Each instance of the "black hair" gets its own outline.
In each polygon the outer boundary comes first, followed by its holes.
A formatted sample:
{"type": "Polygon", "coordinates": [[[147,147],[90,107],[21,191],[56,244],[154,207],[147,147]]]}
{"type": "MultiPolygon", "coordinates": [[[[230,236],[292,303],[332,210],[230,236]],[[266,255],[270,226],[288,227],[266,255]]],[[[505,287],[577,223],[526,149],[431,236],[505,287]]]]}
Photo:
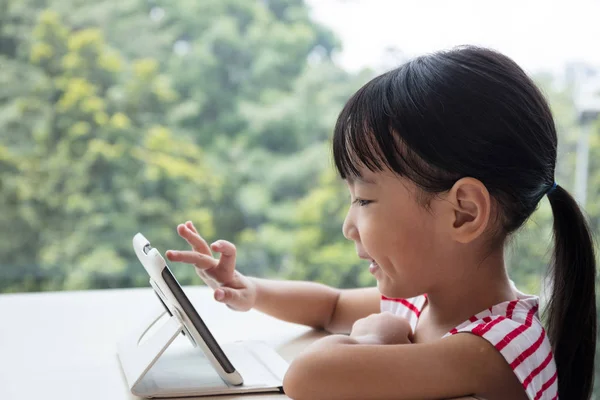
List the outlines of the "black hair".
{"type": "MultiPolygon", "coordinates": [[[[427,194],[441,193],[450,189],[461,177],[472,177],[481,181],[498,204],[502,214],[501,233],[505,237],[517,230],[536,209],[541,199],[553,185],[557,153],[557,134],[551,111],[543,95],[526,73],[511,59],[493,50],[470,46],[464,46],[419,57],[373,79],[352,96],[338,117],[333,137],[333,155],[337,169],[342,178],[360,177],[360,166],[375,172],[388,168],[412,181],[427,194]]],[[[595,275],[596,271],[593,241],[588,224],[576,202],[564,188],[558,186],[548,195],[554,217],[554,250],[550,269],[553,278],[551,295],[546,308],[549,336],[558,370],[558,383],[560,399],[589,399],[592,390],[596,335],[595,275]]]]}

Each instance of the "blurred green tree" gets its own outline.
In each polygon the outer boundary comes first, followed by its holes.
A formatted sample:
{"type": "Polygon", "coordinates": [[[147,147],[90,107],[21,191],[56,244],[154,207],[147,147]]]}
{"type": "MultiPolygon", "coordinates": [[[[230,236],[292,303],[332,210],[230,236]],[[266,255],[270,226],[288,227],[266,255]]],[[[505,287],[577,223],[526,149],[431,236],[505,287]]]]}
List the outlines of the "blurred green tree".
{"type": "MultiPolygon", "coordinates": [[[[209,175],[202,165],[203,153],[191,138],[175,134],[163,121],[178,96],[153,59],[139,59],[129,63],[105,43],[102,32],[95,28],[73,30],[64,25],[59,15],[52,11],[43,11],[40,16],[29,45],[28,73],[18,95],[3,95],[1,125],[3,138],[8,144],[3,148],[2,167],[10,173],[3,174],[3,201],[10,203],[12,217],[1,219],[3,232],[14,231],[15,236],[4,243],[6,253],[2,284],[5,290],[20,289],[23,275],[29,289],[48,289],[133,286],[142,284],[147,280],[136,265],[131,263],[131,237],[138,230],[142,230],[159,242],[173,243],[172,232],[176,222],[186,217],[194,217],[211,230],[212,218],[202,204],[218,187],[218,179],[209,175]]],[[[20,73],[18,61],[10,60],[13,69],[2,73],[6,80],[16,80],[20,73]]]]}

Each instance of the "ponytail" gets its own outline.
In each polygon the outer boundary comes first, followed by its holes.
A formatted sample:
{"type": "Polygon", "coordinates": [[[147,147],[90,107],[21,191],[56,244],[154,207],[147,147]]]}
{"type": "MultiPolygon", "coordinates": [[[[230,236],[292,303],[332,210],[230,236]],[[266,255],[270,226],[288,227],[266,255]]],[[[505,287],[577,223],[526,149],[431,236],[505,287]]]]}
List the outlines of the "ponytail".
{"type": "Polygon", "coordinates": [[[553,280],[553,290],[546,309],[548,316],[548,335],[552,344],[558,372],[559,399],[589,399],[593,388],[596,335],[596,313],[595,290],[596,264],[592,236],[588,224],[577,203],[567,191],[558,186],[548,195],[554,217],[553,232],[555,245],[550,270],[553,280]]]}

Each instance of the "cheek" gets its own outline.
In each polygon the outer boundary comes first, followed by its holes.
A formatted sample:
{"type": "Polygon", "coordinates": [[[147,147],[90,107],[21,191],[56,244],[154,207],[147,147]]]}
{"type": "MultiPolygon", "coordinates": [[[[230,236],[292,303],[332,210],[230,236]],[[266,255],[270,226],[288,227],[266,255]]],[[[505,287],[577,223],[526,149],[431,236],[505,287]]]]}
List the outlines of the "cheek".
{"type": "Polygon", "coordinates": [[[436,249],[433,247],[434,239],[432,236],[432,225],[429,216],[419,212],[412,212],[390,221],[393,231],[390,235],[390,256],[400,264],[399,267],[403,266],[411,269],[418,268],[419,265],[423,265],[436,249]]]}
{"type": "Polygon", "coordinates": [[[432,216],[424,210],[412,209],[404,212],[398,212],[379,219],[377,232],[373,227],[370,231],[371,234],[364,238],[363,243],[372,256],[379,259],[384,265],[387,275],[393,280],[399,282],[409,282],[413,285],[420,286],[419,282],[425,283],[436,276],[436,237],[432,216]]]}

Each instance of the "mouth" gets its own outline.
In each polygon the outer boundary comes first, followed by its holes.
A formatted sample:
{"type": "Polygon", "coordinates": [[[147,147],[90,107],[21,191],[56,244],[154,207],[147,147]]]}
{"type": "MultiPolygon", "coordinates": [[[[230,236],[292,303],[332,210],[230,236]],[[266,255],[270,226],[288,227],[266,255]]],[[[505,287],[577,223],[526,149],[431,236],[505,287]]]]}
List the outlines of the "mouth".
{"type": "Polygon", "coordinates": [[[380,268],[378,264],[375,260],[370,260],[372,261],[370,265],[369,266],[369,271],[371,274],[375,274],[380,268]]]}
{"type": "Polygon", "coordinates": [[[375,274],[380,268],[378,263],[374,259],[367,255],[365,255],[359,254],[359,258],[370,261],[369,270],[369,271],[371,274],[375,274]]]}

